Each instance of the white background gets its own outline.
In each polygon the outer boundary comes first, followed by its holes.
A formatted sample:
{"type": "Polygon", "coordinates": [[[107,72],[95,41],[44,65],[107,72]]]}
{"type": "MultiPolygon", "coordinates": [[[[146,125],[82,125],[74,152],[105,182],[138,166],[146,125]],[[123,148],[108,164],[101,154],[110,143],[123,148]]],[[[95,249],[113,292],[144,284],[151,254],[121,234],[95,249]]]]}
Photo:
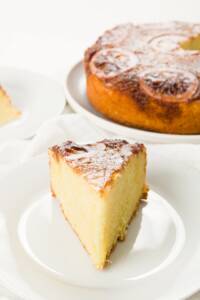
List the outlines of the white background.
{"type": "MultiPolygon", "coordinates": [[[[177,20],[200,22],[200,0],[118,0],[36,0],[0,0],[0,65],[24,68],[50,75],[62,83],[64,80],[66,69],[74,62],[82,58],[83,52],[96,38],[102,31],[119,23],[126,22],[151,22],[177,20]]],[[[199,293],[194,299],[200,299],[199,293]]]]}
{"type": "Polygon", "coordinates": [[[0,0],[0,65],[10,65],[34,70],[51,75],[61,81],[63,80],[67,67],[74,61],[82,57],[84,49],[90,45],[103,30],[122,22],[140,22],[178,20],[182,20],[200,22],[200,0],[123,0],[121,1],[115,0],[36,0],[0,0]]]}

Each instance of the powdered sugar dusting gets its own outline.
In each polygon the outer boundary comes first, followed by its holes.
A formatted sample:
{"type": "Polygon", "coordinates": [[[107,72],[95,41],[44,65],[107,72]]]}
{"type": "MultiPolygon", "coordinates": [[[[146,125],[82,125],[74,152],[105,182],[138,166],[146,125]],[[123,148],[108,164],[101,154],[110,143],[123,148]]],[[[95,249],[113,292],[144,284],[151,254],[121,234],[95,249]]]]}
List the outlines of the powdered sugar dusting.
{"type": "Polygon", "coordinates": [[[179,101],[191,101],[198,100],[200,96],[200,48],[193,49],[194,45],[190,50],[183,47],[184,43],[193,42],[200,37],[200,24],[196,24],[181,22],[169,22],[171,23],[153,24],[126,24],[118,26],[106,32],[97,40],[95,44],[86,51],[85,58],[86,73],[93,74],[103,81],[106,85],[115,89],[120,90],[134,98],[143,108],[143,104],[153,97],[170,100],[165,91],[170,91],[170,97],[179,101]],[[158,70],[159,76],[159,84],[152,85],[150,90],[147,85],[140,81],[141,77],[139,73],[150,69],[158,70]],[[165,74],[171,72],[173,69],[173,81],[165,78],[165,74]],[[184,90],[178,97],[181,88],[184,90]],[[179,76],[181,72],[185,76],[179,76]],[[162,76],[161,70],[165,71],[162,76]]]}
{"type": "Polygon", "coordinates": [[[140,144],[130,144],[124,140],[110,140],[106,139],[93,144],[79,145],[70,141],[66,142],[60,146],[56,146],[52,147],[52,150],[59,153],[73,169],[82,174],[93,186],[97,190],[102,190],[111,180],[113,174],[118,172],[126,163],[131,156],[141,151],[144,151],[144,145],[140,144]]]}

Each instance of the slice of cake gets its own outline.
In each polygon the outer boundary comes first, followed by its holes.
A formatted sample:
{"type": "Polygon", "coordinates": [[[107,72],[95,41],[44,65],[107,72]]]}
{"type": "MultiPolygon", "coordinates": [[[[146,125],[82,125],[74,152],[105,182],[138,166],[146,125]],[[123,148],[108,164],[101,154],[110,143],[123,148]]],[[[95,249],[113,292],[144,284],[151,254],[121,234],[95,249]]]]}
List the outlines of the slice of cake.
{"type": "Polygon", "coordinates": [[[128,225],[138,208],[140,200],[147,195],[147,191],[145,183],[146,171],[146,150],[143,144],[130,144],[124,140],[104,140],[93,144],[79,145],[69,141],[66,142],[60,146],[54,146],[49,149],[50,169],[51,187],[52,195],[59,200],[64,216],[69,222],[92,259],[97,268],[103,268],[113,248],[118,240],[124,240],[128,225]]]}
{"type": "Polygon", "coordinates": [[[9,97],[3,88],[0,85],[0,125],[1,125],[8,122],[13,120],[19,117],[20,113],[21,114],[19,110],[18,110],[13,106],[9,97]]]}

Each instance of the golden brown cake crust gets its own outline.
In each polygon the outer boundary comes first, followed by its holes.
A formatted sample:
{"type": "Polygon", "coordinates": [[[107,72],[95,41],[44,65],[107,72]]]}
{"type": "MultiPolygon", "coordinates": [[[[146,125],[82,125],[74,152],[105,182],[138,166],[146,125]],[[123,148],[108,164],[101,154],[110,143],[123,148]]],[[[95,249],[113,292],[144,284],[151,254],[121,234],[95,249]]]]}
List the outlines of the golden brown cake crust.
{"type": "Polygon", "coordinates": [[[79,145],[71,141],[67,141],[60,146],[57,145],[52,147],[51,150],[56,156],[64,158],[66,162],[70,167],[77,172],[81,173],[93,187],[97,190],[102,191],[111,183],[114,176],[116,174],[122,169],[132,155],[135,155],[142,151],[145,152],[145,148],[143,144],[129,144],[127,141],[118,139],[114,140],[110,140],[106,139],[96,143],[90,144],[79,145]]]}
{"type": "Polygon", "coordinates": [[[170,22],[172,23],[154,24],[145,24],[141,25],[127,24],[118,26],[111,30],[107,31],[97,40],[95,44],[86,51],[84,61],[87,79],[87,92],[89,100],[96,109],[115,121],[132,126],[161,132],[178,133],[200,133],[200,24],[194,24],[179,22],[170,22]],[[187,50],[188,48],[193,49],[199,48],[197,50],[187,50]],[[195,42],[199,38],[199,45],[195,42]]]}

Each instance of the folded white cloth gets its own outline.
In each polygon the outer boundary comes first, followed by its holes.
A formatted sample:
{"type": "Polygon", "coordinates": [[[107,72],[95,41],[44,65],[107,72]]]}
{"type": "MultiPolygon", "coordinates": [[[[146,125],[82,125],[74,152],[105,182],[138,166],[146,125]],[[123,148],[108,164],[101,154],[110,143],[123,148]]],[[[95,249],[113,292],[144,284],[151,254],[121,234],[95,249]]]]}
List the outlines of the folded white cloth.
{"type": "Polygon", "coordinates": [[[21,163],[26,161],[32,157],[47,151],[48,147],[57,144],[61,143],[68,139],[81,142],[90,141],[97,139],[101,139],[109,136],[109,134],[101,130],[95,126],[79,115],[74,113],[65,114],[48,121],[42,125],[38,131],[33,139],[27,140],[10,140],[0,145],[0,177],[4,176],[7,173],[13,168],[17,166],[21,163]]]}
{"type": "MultiPolygon", "coordinates": [[[[3,176],[15,167],[31,158],[32,157],[47,152],[48,147],[61,143],[68,139],[79,142],[89,142],[110,137],[118,137],[123,138],[125,137],[117,136],[97,127],[92,123],[76,113],[69,113],[67,114],[61,115],[44,123],[37,132],[34,138],[27,140],[10,140],[0,145],[0,177],[3,176]]],[[[159,148],[165,148],[168,153],[172,155],[176,155],[177,159],[194,167],[200,169],[200,145],[183,144],[167,145],[163,144],[157,145],[148,145],[148,150],[159,154],[159,148]]]]}
{"type": "MultiPolygon", "coordinates": [[[[68,139],[80,142],[89,142],[110,137],[117,137],[117,136],[98,128],[92,123],[76,113],[69,113],[57,117],[43,124],[36,134],[35,137],[29,140],[22,141],[18,140],[11,140],[0,145],[0,178],[4,176],[14,168],[27,161],[32,157],[40,154],[46,152],[49,147],[55,144],[59,144],[68,139]]],[[[161,149],[166,151],[166,157],[169,157],[169,155],[176,156],[178,160],[200,170],[200,145],[163,145],[152,145],[146,145],[151,155],[158,155],[161,149]]],[[[0,269],[0,300],[2,295],[9,297],[1,299],[36,299],[36,296],[29,291],[27,285],[25,289],[22,283],[16,276],[13,281],[14,274],[8,271],[7,274],[2,274],[0,269]]],[[[37,297],[38,300],[41,298],[37,297]]]]}

